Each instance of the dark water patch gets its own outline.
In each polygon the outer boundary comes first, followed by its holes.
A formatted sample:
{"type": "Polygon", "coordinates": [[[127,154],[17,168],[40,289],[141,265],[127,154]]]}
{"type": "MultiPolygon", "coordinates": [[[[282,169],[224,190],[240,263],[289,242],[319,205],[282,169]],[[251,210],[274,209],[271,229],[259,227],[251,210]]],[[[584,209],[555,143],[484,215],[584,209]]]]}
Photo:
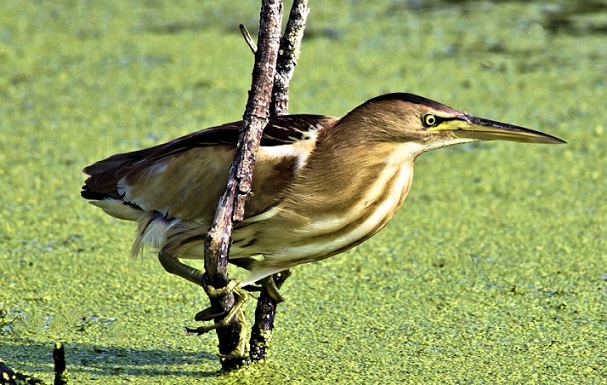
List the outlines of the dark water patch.
{"type": "Polygon", "coordinates": [[[554,34],[569,34],[578,36],[582,35],[597,34],[603,34],[607,33],[607,1],[591,0],[585,1],[571,2],[550,6],[545,6],[544,11],[545,18],[542,23],[545,29],[554,34]]]}

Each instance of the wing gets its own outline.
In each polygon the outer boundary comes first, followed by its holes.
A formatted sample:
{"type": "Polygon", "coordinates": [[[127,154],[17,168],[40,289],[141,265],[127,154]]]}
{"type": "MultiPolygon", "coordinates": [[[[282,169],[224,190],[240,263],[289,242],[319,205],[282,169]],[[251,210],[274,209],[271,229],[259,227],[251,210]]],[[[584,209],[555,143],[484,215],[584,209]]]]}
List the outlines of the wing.
{"type": "MultiPolygon", "coordinates": [[[[238,136],[238,130],[243,122],[234,122],[192,133],[158,146],[128,153],[114,155],[86,167],[83,171],[90,176],[85,182],[81,195],[111,215],[123,219],[136,220],[146,213],[154,211],[160,213],[167,218],[177,218],[209,223],[214,215],[218,200],[226,185],[228,170],[233,159],[238,136]]],[[[251,197],[247,204],[245,218],[263,212],[277,203],[308,155],[315,146],[316,130],[331,123],[335,118],[317,115],[288,115],[270,119],[262,137],[260,150],[257,155],[251,197]]]]}

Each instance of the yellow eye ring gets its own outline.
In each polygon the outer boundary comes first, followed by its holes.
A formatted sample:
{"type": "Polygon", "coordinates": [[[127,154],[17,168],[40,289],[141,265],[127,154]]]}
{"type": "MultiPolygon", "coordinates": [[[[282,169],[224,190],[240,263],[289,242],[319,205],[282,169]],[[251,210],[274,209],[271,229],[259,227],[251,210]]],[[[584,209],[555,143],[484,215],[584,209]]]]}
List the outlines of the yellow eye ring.
{"type": "Polygon", "coordinates": [[[422,116],[422,122],[425,127],[432,127],[437,125],[438,124],[438,120],[436,116],[432,114],[429,113],[422,116]]]}

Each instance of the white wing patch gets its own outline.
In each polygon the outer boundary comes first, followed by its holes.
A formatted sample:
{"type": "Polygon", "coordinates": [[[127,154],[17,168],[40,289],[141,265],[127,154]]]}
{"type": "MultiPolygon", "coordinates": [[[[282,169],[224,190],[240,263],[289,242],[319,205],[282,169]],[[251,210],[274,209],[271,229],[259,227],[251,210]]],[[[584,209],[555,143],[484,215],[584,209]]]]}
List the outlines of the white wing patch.
{"type": "MultiPolygon", "coordinates": [[[[259,149],[267,156],[272,157],[282,158],[287,157],[294,157],[297,159],[295,172],[304,166],[308,156],[315,147],[317,137],[317,133],[320,127],[319,125],[310,126],[310,128],[306,131],[293,128],[290,129],[301,133],[303,138],[302,139],[290,138],[294,140],[293,143],[287,145],[271,146],[264,146],[259,149]]],[[[276,126],[277,128],[281,128],[280,126],[276,126]]]]}

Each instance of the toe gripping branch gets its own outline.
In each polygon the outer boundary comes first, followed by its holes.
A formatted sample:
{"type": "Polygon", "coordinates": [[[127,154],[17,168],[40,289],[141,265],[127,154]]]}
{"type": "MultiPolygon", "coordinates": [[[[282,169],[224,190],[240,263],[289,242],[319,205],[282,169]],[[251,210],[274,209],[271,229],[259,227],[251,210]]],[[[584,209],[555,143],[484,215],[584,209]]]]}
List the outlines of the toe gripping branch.
{"type": "MultiPolygon", "coordinates": [[[[206,326],[201,326],[197,328],[185,328],[190,333],[195,333],[199,335],[204,334],[210,331],[224,327],[230,324],[230,323],[239,312],[243,312],[243,306],[246,301],[245,293],[239,287],[239,281],[234,279],[229,282],[224,288],[216,288],[208,284],[206,273],[202,277],[202,285],[210,300],[220,299],[233,293],[235,300],[234,304],[228,312],[220,310],[218,311],[212,306],[197,313],[195,316],[195,321],[208,321],[217,320],[214,324],[206,326]]],[[[238,317],[236,318],[244,320],[244,317],[238,317]]]]}
{"type": "Polygon", "coordinates": [[[246,295],[239,287],[239,280],[232,280],[224,287],[220,288],[216,288],[208,284],[206,272],[202,277],[202,285],[211,302],[211,306],[195,314],[195,321],[215,321],[215,323],[210,325],[204,325],[197,328],[190,328],[186,327],[186,332],[201,335],[213,330],[217,331],[218,335],[227,333],[231,335],[224,339],[220,338],[220,358],[222,362],[222,367],[227,368],[237,368],[250,362],[246,355],[247,345],[245,335],[248,327],[243,306],[246,301],[246,295]],[[234,302],[227,312],[223,311],[221,302],[232,293],[234,297],[234,302]],[[221,341],[230,341],[229,346],[225,347],[221,345],[221,341]],[[229,327],[232,323],[236,323],[236,328],[229,327]]]}
{"type": "Polygon", "coordinates": [[[203,326],[196,328],[185,328],[188,332],[200,335],[216,329],[220,341],[219,348],[222,367],[227,370],[237,368],[250,362],[246,356],[246,345],[245,338],[247,327],[243,304],[245,303],[246,298],[244,294],[239,288],[239,282],[235,280],[229,281],[225,287],[216,288],[208,284],[208,278],[206,273],[182,263],[176,258],[161,251],[158,255],[158,259],[167,272],[174,274],[203,287],[211,303],[210,307],[196,314],[195,319],[199,321],[215,321],[214,325],[203,326]]]}

